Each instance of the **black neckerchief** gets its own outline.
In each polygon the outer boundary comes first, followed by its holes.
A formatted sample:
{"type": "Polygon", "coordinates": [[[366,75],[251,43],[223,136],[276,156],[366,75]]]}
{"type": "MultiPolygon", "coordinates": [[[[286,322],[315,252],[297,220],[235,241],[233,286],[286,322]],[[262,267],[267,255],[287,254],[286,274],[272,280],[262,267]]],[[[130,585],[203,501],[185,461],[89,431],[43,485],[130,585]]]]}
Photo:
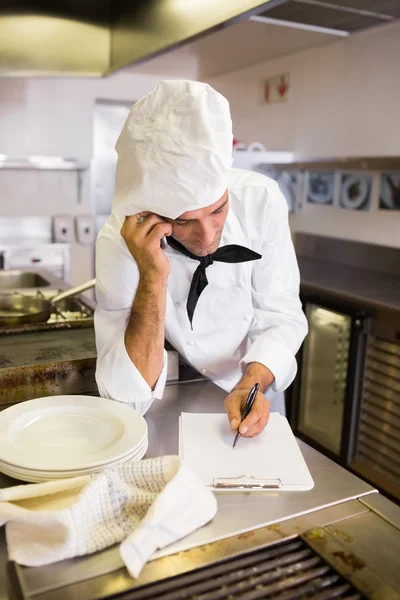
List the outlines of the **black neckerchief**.
{"type": "Polygon", "coordinates": [[[208,280],[206,274],[206,268],[216,261],[228,263],[238,263],[245,262],[262,258],[261,255],[243,246],[232,244],[218,248],[214,253],[201,257],[194,254],[172,237],[167,237],[167,243],[173,248],[182,254],[192,259],[200,261],[200,263],[194,273],[190,287],[187,303],[187,311],[190,323],[193,329],[192,323],[194,311],[200,296],[203,291],[208,284],[208,280]]]}

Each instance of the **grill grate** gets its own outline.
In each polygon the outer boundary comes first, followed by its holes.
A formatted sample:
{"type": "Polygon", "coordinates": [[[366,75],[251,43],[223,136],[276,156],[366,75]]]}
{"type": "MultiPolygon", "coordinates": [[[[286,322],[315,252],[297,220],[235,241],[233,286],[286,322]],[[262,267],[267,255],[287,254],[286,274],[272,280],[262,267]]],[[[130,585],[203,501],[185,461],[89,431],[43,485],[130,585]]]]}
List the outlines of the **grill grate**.
{"type": "Polygon", "coordinates": [[[317,553],[301,537],[297,537],[274,545],[195,570],[189,573],[166,579],[149,585],[134,589],[117,597],[123,600],[254,600],[269,598],[284,600],[328,600],[333,599],[360,600],[365,597],[317,553]]]}

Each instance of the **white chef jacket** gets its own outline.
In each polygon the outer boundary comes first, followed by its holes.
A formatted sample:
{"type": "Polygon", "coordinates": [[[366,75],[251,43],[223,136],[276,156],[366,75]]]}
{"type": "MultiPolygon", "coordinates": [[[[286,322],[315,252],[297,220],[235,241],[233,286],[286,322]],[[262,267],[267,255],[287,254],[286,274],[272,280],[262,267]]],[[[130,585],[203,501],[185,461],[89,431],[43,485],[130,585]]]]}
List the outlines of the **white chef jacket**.
{"type": "MultiPolygon", "coordinates": [[[[187,362],[228,392],[239,382],[248,363],[257,361],[269,368],[276,378],[271,389],[278,393],[287,388],[294,378],[297,370],[295,356],[307,332],[307,323],[299,298],[299,273],[289,228],[286,202],[275,181],[260,174],[232,168],[229,179],[229,209],[219,245],[240,244],[262,255],[262,259],[241,263],[229,263],[215,262],[206,269],[209,284],[199,298],[194,313],[192,330],[187,314],[186,303],[193,274],[199,262],[183,255],[164,243],[163,248],[170,262],[170,274],[168,279],[165,324],[165,337],[187,362]]],[[[124,218],[112,214],[99,233],[96,246],[96,293],[98,304],[94,316],[97,350],[96,379],[101,396],[132,404],[142,415],[155,400],[161,400],[165,386],[167,369],[167,355],[164,350],[164,364],[155,389],[151,389],[130,359],[124,344],[124,334],[139,280],[137,266],[120,234],[124,218]]]]}

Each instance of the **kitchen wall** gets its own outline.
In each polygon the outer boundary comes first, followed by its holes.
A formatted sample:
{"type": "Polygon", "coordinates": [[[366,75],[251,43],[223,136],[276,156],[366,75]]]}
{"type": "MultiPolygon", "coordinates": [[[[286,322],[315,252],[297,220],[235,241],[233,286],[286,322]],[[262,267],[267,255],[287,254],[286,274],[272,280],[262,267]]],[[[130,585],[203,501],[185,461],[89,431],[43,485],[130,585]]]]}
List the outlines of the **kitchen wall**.
{"type": "MultiPolygon", "coordinates": [[[[210,83],[230,100],[236,138],[246,143],[259,140],[270,150],[289,150],[301,156],[323,157],[400,155],[400,79],[399,72],[400,40],[400,23],[372,29],[308,50],[285,56],[248,68],[211,79],[210,83]],[[266,105],[261,104],[261,82],[264,78],[287,71],[290,73],[289,101],[285,103],[266,105]]],[[[292,230],[365,241],[384,245],[400,247],[400,211],[377,211],[378,197],[375,189],[372,212],[365,213],[326,206],[306,205],[300,214],[291,215],[292,230]]]]}
{"type": "MultiPolygon", "coordinates": [[[[17,78],[0,78],[0,153],[15,157],[26,157],[30,155],[60,156],[79,159],[89,164],[93,154],[93,110],[96,99],[135,101],[150,91],[165,75],[138,75],[122,72],[103,79],[47,78],[39,79],[17,78]]],[[[65,214],[92,214],[89,169],[83,175],[81,199],[79,203],[76,172],[0,170],[0,216],[27,216],[65,214]]],[[[93,277],[93,247],[74,244],[72,248],[71,283],[77,284],[93,277]]],[[[186,77],[196,79],[196,67],[193,63],[183,65],[186,77]]],[[[175,76],[183,77],[181,72],[175,76]]],[[[176,75],[171,72],[170,79],[176,75]]]]}

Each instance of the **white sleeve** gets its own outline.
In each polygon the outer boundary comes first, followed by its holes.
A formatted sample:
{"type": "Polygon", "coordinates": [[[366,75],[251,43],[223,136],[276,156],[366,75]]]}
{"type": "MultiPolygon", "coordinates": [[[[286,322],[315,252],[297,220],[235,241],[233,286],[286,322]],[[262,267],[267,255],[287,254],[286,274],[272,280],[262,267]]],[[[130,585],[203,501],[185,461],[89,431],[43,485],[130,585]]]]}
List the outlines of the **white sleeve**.
{"type": "Polygon", "coordinates": [[[152,390],[131,360],[125,348],[124,338],[126,326],[136,292],[139,279],[137,267],[122,239],[119,241],[100,234],[96,244],[96,291],[97,305],[94,317],[97,353],[96,380],[100,396],[117,400],[132,405],[141,415],[146,412],[154,400],[162,398],[166,381],[167,369],[167,354],[164,349],[164,361],[162,371],[154,389],[152,390]]]}
{"type": "Polygon", "coordinates": [[[252,299],[254,311],[254,318],[249,334],[251,345],[241,362],[242,368],[251,362],[261,362],[273,373],[275,380],[272,389],[277,392],[285,390],[293,380],[297,371],[296,354],[308,330],[307,320],[303,312],[299,296],[300,277],[288,222],[288,211],[285,199],[277,186],[268,202],[263,221],[264,241],[262,249],[262,259],[255,261],[252,273],[252,299]]]}

